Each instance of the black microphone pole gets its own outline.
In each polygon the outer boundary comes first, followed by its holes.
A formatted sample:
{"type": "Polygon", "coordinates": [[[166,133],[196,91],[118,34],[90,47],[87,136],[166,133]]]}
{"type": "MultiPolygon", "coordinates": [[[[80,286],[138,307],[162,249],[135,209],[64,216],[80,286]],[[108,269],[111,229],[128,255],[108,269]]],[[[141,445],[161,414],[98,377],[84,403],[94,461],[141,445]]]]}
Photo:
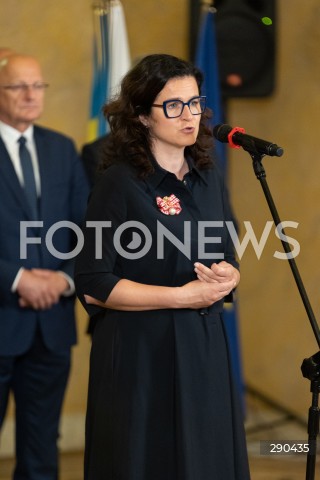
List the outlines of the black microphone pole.
{"type": "MultiPolygon", "coordinates": [[[[309,409],[308,416],[308,447],[306,471],[306,480],[315,480],[315,472],[317,441],[317,437],[319,432],[319,408],[318,404],[320,389],[320,351],[311,357],[304,359],[301,368],[303,376],[311,381],[310,391],[312,392],[312,404],[309,409]]],[[[276,226],[281,225],[281,221],[270,191],[266,178],[266,174],[262,162],[262,158],[266,155],[261,153],[257,152],[257,147],[249,142],[242,147],[250,154],[253,161],[253,166],[254,172],[261,185],[273,219],[276,226]]],[[[319,348],[320,346],[320,331],[297,266],[288,243],[281,239],[281,242],[286,253],[289,264],[308,317],[319,348]]],[[[286,239],[286,235],[283,229],[282,231],[286,239]]]]}

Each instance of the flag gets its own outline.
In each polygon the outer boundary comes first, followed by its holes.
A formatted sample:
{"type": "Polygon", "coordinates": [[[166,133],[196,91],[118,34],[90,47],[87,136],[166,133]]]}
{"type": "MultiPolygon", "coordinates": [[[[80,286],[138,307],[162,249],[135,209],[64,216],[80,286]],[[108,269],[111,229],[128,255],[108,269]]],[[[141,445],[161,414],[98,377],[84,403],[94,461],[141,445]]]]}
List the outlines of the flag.
{"type": "Polygon", "coordinates": [[[88,142],[92,141],[108,132],[108,126],[102,112],[102,107],[112,96],[116,94],[122,77],[127,73],[131,65],[129,46],[124,13],[122,5],[120,0],[101,0],[93,5],[94,34],[93,45],[93,75],[91,96],[90,117],[88,131],[88,142]]]}
{"type": "MultiPolygon", "coordinates": [[[[213,117],[209,121],[211,126],[225,122],[223,109],[223,105],[220,86],[219,70],[216,37],[215,20],[215,16],[216,8],[205,4],[201,14],[199,31],[194,63],[202,72],[204,76],[204,81],[201,93],[207,97],[207,105],[213,112],[213,117]]],[[[237,305],[235,301],[231,304],[225,304],[223,315],[229,346],[232,366],[239,392],[243,398],[244,384],[242,370],[237,317],[237,305]]],[[[215,145],[215,155],[218,163],[227,181],[227,160],[226,145],[218,141],[215,145]]]]}
{"type": "MultiPolygon", "coordinates": [[[[213,112],[213,117],[209,120],[212,127],[217,124],[224,123],[224,118],[218,64],[218,58],[216,40],[215,16],[216,8],[205,4],[201,14],[200,25],[194,63],[204,73],[204,79],[202,89],[202,94],[207,96],[207,105],[213,112]]],[[[224,174],[226,174],[227,160],[226,145],[218,141],[215,146],[216,154],[219,165],[224,174]]]]}

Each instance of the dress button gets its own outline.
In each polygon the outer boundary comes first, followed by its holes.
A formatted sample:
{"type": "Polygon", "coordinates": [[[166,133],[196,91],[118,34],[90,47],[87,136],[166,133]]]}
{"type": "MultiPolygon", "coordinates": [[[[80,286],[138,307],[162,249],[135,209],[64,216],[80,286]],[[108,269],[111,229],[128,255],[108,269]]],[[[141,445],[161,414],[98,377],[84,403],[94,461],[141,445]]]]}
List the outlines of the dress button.
{"type": "Polygon", "coordinates": [[[187,183],[187,180],[184,179],[183,182],[183,183],[186,187],[187,183]]]}

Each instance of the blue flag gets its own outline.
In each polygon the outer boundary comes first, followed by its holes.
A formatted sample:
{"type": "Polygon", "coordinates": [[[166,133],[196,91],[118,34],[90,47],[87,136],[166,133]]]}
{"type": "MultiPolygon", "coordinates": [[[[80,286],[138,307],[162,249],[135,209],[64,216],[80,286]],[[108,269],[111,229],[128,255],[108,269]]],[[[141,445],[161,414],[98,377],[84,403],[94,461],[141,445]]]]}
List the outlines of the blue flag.
{"type": "MultiPolygon", "coordinates": [[[[213,116],[210,120],[211,126],[225,122],[224,116],[219,74],[216,37],[215,20],[215,8],[206,6],[202,13],[194,64],[202,71],[204,77],[204,81],[201,93],[207,97],[207,105],[213,112],[213,116]]],[[[239,340],[236,301],[232,304],[225,304],[223,315],[230,351],[232,366],[239,391],[242,397],[244,389],[244,383],[243,379],[239,340]]],[[[227,160],[226,145],[220,142],[216,142],[215,147],[215,152],[218,165],[226,177],[227,175],[227,160]]]]}
{"type": "Polygon", "coordinates": [[[111,2],[106,2],[101,0],[100,4],[94,7],[94,33],[93,56],[93,76],[91,96],[90,114],[90,118],[88,130],[88,141],[92,141],[108,132],[108,126],[102,112],[102,107],[113,95],[117,93],[117,89],[122,78],[127,72],[131,65],[124,13],[120,0],[115,0],[111,2]]]}
{"type": "MultiPolygon", "coordinates": [[[[212,127],[217,124],[224,123],[224,117],[221,93],[220,85],[216,39],[215,18],[215,8],[207,6],[202,13],[194,64],[204,73],[204,80],[202,90],[202,94],[207,96],[207,105],[213,112],[213,116],[210,123],[212,127]]],[[[226,157],[226,145],[218,141],[215,146],[216,153],[219,166],[224,173],[226,173],[227,160],[226,157]]]]}

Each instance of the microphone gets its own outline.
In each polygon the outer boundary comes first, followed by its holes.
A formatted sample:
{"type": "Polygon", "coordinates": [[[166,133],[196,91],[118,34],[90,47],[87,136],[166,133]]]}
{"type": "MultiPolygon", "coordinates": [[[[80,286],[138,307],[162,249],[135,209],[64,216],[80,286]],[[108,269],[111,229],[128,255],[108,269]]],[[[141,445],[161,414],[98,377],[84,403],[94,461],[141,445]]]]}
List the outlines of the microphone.
{"type": "Polygon", "coordinates": [[[215,138],[219,141],[224,143],[228,143],[233,148],[242,148],[250,153],[260,154],[279,157],[283,155],[283,148],[271,142],[254,137],[246,134],[244,129],[240,127],[236,127],[232,128],[230,125],[224,124],[219,124],[214,126],[213,130],[213,134],[215,138]]]}

